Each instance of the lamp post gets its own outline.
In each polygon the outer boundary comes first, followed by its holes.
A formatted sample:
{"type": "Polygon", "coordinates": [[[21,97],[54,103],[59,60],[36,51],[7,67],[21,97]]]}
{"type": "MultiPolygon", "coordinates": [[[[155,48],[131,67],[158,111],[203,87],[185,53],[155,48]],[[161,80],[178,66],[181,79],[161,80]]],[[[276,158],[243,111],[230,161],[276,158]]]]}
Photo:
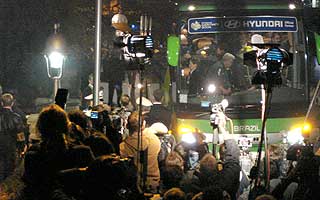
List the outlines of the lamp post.
{"type": "Polygon", "coordinates": [[[53,94],[53,98],[54,100],[57,91],[60,87],[60,79],[62,78],[63,72],[63,68],[65,59],[64,52],[64,42],[63,38],[58,32],[59,24],[55,24],[54,27],[54,33],[49,39],[47,43],[46,51],[44,56],[46,60],[47,71],[48,75],[49,78],[53,79],[54,83],[53,94]]]}

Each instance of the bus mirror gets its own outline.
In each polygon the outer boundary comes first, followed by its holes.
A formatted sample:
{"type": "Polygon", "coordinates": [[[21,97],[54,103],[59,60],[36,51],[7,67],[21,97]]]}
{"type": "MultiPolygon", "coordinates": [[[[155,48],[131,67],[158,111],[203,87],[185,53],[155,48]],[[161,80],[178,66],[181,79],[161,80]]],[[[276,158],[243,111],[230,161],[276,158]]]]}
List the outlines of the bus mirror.
{"type": "Polygon", "coordinates": [[[178,66],[179,57],[180,45],[180,41],[178,36],[169,36],[167,40],[167,54],[168,64],[171,66],[178,66]]]}
{"type": "Polygon", "coordinates": [[[319,65],[320,63],[320,35],[317,33],[315,33],[315,37],[316,47],[316,51],[317,61],[319,65]]]}

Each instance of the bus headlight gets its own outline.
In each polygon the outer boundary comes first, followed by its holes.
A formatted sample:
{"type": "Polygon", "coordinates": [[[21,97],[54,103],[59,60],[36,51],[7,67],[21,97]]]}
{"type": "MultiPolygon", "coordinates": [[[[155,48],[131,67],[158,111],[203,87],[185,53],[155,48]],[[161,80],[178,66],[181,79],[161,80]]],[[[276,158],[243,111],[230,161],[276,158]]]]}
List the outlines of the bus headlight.
{"type": "Polygon", "coordinates": [[[189,144],[194,144],[196,142],[196,138],[193,133],[193,128],[192,128],[188,126],[182,125],[178,128],[178,132],[181,136],[181,141],[189,144]]]}
{"type": "Polygon", "coordinates": [[[193,144],[196,143],[196,139],[193,133],[186,133],[188,134],[183,134],[181,138],[181,141],[189,144],[193,144]]]}
{"type": "Polygon", "coordinates": [[[214,93],[216,90],[216,86],[213,84],[209,84],[207,89],[209,93],[214,93]]]}
{"type": "Polygon", "coordinates": [[[302,135],[302,128],[300,127],[296,128],[295,128],[289,131],[288,132],[287,136],[287,140],[290,145],[297,144],[302,144],[304,140],[304,137],[302,135]]]}

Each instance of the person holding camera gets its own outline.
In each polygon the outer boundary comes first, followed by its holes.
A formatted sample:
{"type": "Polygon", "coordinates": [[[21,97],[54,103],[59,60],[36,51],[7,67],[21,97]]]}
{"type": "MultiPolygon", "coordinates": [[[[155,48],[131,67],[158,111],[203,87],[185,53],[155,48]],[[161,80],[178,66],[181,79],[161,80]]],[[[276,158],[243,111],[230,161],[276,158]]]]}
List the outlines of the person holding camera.
{"type": "Polygon", "coordinates": [[[240,176],[241,168],[239,163],[240,151],[237,142],[233,138],[231,134],[223,134],[224,142],[220,147],[220,162],[212,154],[208,153],[203,156],[200,161],[199,167],[190,174],[189,172],[182,182],[182,186],[187,193],[191,193],[196,194],[204,189],[214,185],[218,186],[229,194],[232,200],[236,199],[237,193],[240,183],[240,176]]]}
{"type": "Polygon", "coordinates": [[[320,199],[320,192],[319,187],[320,189],[319,173],[320,161],[319,156],[316,156],[313,151],[313,147],[310,145],[305,146],[299,145],[292,145],[288,150],[287,159],[292,161],[296,161],[296,165],[292,167],[285,178],[282,178],[280,184],[278,184],[276,188],[272,191],[272,195],[278,199],[282,199],[286,193],[290,192],[294,196],[291,198],[295,199],[308,200],[313,200],[320,199]],[[289,186],[294,183],[297,183],[297,187],[293,189],[289,186]]]}
{"type": "Polygon", "coordinates": [[[70,128],[71,123],[67,116],[67,114],[62,108],[57,105],[53,104],[42,109],[39,115],[38,120],[36,125],[41,137],[40,143],[31,145],[28,149],[25,155],[23,180],[25,184],[25,187],[22,194],[24,199],[49,199],[50,194],[57,186],[56,182],[59,171],[76,167],[87,167],[94,159],[94,157],[90,147],[83,145],[78,145],[74,143],[72,134],[73,134],[70,128]]]}
{"type": "Polygon", "coordinates": [[[139,112],[133,112],[128,118],[128,122],[127,127],[129,131],[129,135],[120,145],[120,157],[132,157],[134,160],[136,166],[138,166],[138,152],[141,152],[140,155],[144,154],[145,156],[141,157],[140,163],[144,163],[143,165],[147,166],[144,172],[146,176],[146,180],[145,185],[147,189],[152,192],[155,192],[159,186],[160,176],[160,172],[158,164],[158,155],[160,151],[161,146],[160,142],[158,138],[149,128],[145,128],[145,122],[141,115],[141,123],[142,121],[141,128],[141,144],[142,148],[137,147],[139,136],[138,137],[140,125],[139,124],[139,112]]]}

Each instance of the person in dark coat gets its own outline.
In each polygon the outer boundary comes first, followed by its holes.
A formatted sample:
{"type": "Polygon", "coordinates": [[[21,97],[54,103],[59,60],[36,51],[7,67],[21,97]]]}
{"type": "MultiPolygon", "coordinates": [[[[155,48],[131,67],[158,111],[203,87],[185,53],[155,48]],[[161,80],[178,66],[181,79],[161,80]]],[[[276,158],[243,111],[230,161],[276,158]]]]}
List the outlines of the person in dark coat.
{"type": "Polygon", "coordinates": [[[190,179],[191,179],[191,184],[188,185],[187,193],[191,193],[195,194],[202,191],[202,189],[214,185],[218,186],[225,191],[230,195],[232,200],[236,200],[236,195],[239,187],[240,181],[240,174],[241,168],[239,164],[240,150],[238,146],[236,140],[228,138],[224,140],[224,144],[222,145],[220,153],[221,159],[223,161],[222,168],[218,167],[218,163],[215,157],[210,154],[206,154],[200,161],[200,167],[199,171],[195,171],[190,179]]]}
{"type": "Polygon", "coordinates": [[[109,106],[114,104],[113,102],[114,90],[116,90],[117,97],[117,101],[116,104],[120,106],[120,98],[122,94],[122,83],[125,77],[125,62],[122,60],[116,55],[110,55],[107,59],[103,60],[103,66],[104,70],[106,73],[104,79],[108,82],[109,94],[108,102],[109,106]]]}
{"type": "Polygon", "coordinates": [[[201,72],[199,67],[200,63],[200,59],[194,57],[190,59],[189,65],[190,73],[187,79],[188,89],[189,89],[188,94],[189,95],[196,95],[200,93],[201,93],[202,81],[203,81],[202,78],[201,72]]]}
{"type": "Polygon", "coordinates": [[[16,152],[16,146],[19,135],[24,136],[23,132],[25,128],[24,124],[21,117],[16,113],[12,111],[12,109],[14,102],[14,97],[8,93],[4,93],[1,97],[1,104],[2,108],[0,108],[0,183],[2,181],[13,173],[15,168],[16,152]]]}
{"type": "Polygon", "coordinates": [[[163,123],[169,130],[171,127],[171,111],[162,104],[163,96],[164,98],[164,92],[160,89],[158,89],[154,91],[153,94],[155,101],[152,106],[149,113],[147,115],[146,120],[148,125],[150,126],[155,123],[159,122],[163,123]]]}
{"type": "Polygon", "coordinates": [[[89,99],[87,98],[88,96],[93,94],[93,74],[90,74],[88,78],[88,85],[86,86],[82,92],[81,107],[82,110],[87,109],[88,109],[88,108],[93,106],[93,102],[92,99],[89,99]]]}
{"type": "Polygon", "coordinates": [[[231,199],[236,199],[236,194],[238,190],[240,183],[240,176],[241,168],[239,162],[240,154],[240,150],[236,141],[236,140],[230,138],[226,139],[225,137],[224,143],[221,148],[220,155],[221,159],[223,163],[223,168],[222,170],[218,172],[217,177],[215,177],[211,180],[209,180],[213,183],[217,182],[219,186],[220,185],[222,189],[226,191],[227,191],[229,195],[230,193],[231,199]]]}
{"type": "Polygon", "coordinates": [[[79,168],[88,166],[94,159],[93,153],[89,147],[82,145],[78,145],[73,140],[70,126],[71,122],[69,120],[65,111],[57,105],[51,105],[42,109],[37,122],[37,128],[41,136],[41,140],[40,144],[34,144],[28,149],[25,156],[23,180],[26,186],[23,191],[24,199],[30,199],[34,200],[39,199],[49,199],[50,194],[57,186],[57,176],[59,171],[72,168],[79,168]]]}

